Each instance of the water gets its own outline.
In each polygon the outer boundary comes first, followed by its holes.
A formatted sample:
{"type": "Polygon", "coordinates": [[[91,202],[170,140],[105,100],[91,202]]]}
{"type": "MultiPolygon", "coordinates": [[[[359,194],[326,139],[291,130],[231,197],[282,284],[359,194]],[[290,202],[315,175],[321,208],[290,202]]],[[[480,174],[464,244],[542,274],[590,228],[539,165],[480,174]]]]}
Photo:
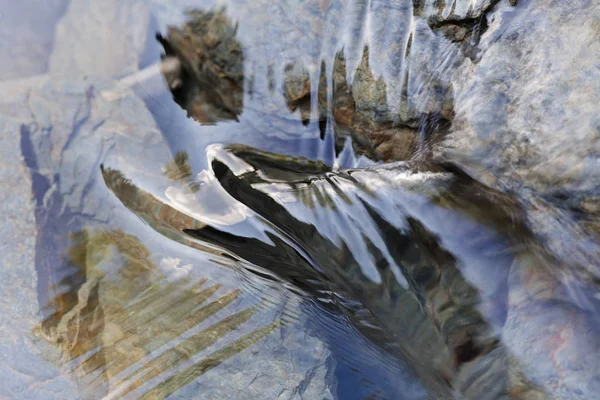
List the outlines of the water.
{"type": "Polygon", "coordinates": [[[271,1],[111,0],[103,2],[64,0],[50,6],[6,3],[5,34],[15,34],[2,70],[3,160],[6,259],[2,282],[3,337],[0,391],[6,398],[393,399],[595,398],[600,391],[598,289],[598,160],[598,26],[600,7],[592,2],[509,1],[271,1]]]}

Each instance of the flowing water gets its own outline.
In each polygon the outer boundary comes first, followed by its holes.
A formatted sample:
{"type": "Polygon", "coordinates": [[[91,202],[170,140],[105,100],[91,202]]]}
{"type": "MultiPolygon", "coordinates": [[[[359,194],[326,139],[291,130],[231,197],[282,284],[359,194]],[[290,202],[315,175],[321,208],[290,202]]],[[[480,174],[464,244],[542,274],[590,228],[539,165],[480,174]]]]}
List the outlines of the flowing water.
{"type": "Polygon", "coordinates": [[[0,76],[4,179],[6,228],[2,232],[6,257],[2,279],[3,336],[0,387],[4,398],[163,399],[592,399],[600,396],[599,338],[600,134],[600,6],[592,1],[283,0],[232,1],[188,0],[26,1],[22,4],[5,1],[5,39],[12,34],[0,76]]]}

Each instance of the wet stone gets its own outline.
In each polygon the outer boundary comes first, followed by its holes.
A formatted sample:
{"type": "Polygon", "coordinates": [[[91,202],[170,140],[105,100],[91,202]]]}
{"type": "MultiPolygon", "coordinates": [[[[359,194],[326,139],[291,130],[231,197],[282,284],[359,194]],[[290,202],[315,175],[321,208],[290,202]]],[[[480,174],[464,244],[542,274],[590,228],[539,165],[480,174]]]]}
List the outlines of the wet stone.
{"type": "Polygon", "coordinates": [[[182,66],[182,74],[179,82],[173,88],[175,99],[181,107],[187,110],[189,116],[202,123],[212,123],[222,120],[237,119],[243,108],[244,75],[243,68],[244,60],[241,46],[236,37],[236,27],[227,15],[225,9],[214,12],[190,11],[187,15],[189,22],[182,28],[171,27],[165,37],[159,37],[167,55],[179,59],[182,66]]]}
{"type": "Polygon", "coordinates": [[[518,4],[516,9],[499,3],[497,12],[489,16],[490,28],[482,37],[479,48],[486,53],[478,62],[466,58],[453,79],[455,113],[451,130],[436,154],[461,166],[478,179],[491,176],[495,187],[511,191],[527,205],[533,230],[567,264],[570,252],[566,247],[577,247],[587,261],[593,259],[598,246],[590,244],[596,240],[597,215],[585,209],[587,200],[597,197],[594,188],[597,176],[593,166],[599,143],[595,127],[597,96],[598,71],[588,54],[598,54],[598,43],[592,22],[600,10],[596,4],[584,2],[564,3],[547,13],[543,2],[536,5],[529,3],[518,4]],[[570,18],[562,20],[559,16],[569,12],[570,18]]]}
{"type": "MultiPolygon", "coordinates": [[[[35,393],[38,379],[57,390],[72,383],[55,372],[36,367],[29,337],[20,342],[11,322],[61,349],[67,376],[77,379],[83,397],[137,395],[143,398],[235,397],[344,398],[344,367],[357,373],[362,383],[352,386],[374,398],[401,392],[412,398],[463,396],[467,398],[593,399],[597,392],[598,306],[598,181],[597,60],[598,7],[594,2],[504,1],[337,2],[250,3],[232,0],[229,10],[190,11],[180,25],[169,28],[160,39],[166,54],[159,69],[180,108],[205,127],[187,141],[224,141],[254,133],[263,147],[282,149],[284,140],[313,138],[329,144],[311,154],[333,153],[327,163],[239,147],[208,147],[205,171],[202,145],[172,153],[147,106],[127,87],[144,65],[153,23],[148,9],[136,2],[93,4],[73,0],[56,30],[57,44],[48,66],[52,76],[68,75],[71,80],[45,79],[31,91],[8,88],[0,106],[15,118],[2,126],[7,135],[18,135],[33,201],[26,204],[26,223],[9,218],[3,232],[22,227],[31,240],[13,246],[37,282],[28,281],[8,263],[5,282],[16,282],[6,299],[7,332],[23,356],[3,347],[12,393],[35,393]],[[375,161],[408,161],[341,171],[333,157],[346,148],[375,161]],[[99,62],[82,48],[106,48],[99,62]],[[43,321],[33,315],[38,295],[43,321]],[[370,373],[383,379],[371,388],[370,373]],[[351,28],[337,32],[350,15],[351,28]],[[37,262],[30,258],[35,235],[37,262]]],[[[6,186],[18,186],[18,178],[7,173],[6,186]]],[[[13,140],[4,151],[18,154],[13,140]]],[[[6,198],[6,208],[19,207],[6,198]]]]}

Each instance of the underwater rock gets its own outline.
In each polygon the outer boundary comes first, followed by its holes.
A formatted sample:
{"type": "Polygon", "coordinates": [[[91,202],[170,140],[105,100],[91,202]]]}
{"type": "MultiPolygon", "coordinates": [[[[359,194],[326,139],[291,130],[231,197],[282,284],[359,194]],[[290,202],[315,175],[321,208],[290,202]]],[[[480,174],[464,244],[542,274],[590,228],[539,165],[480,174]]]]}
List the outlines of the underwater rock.
{"type": "Polygon", "coordinates": [[[488,17],[490,27],[482,37],[479,46],[482,56],[477,62],[466,58],[452,80],[455,117],[449,134],[435,152],[437,156],[456,163],[477,179],[518,196],[530,212],[529,221],[536,233],[566,264],[595,265],[600,217],[598,204],[600,177],[598,158],[600,140],[597,107],[600,97],[600,71],[596,55],[600,53],[599,29],[600,7],[596,2],[579,1],[558,3],[540,0],[519,3],[516,8],[502,7],[488,17]],[[580,252],[580,258],[575,260],[572,252],[580,252]]]}
{"type": "Polygon", "coordinates": [[[223,120],[236,120],[243,108],[244,80],[244,61],[242,49],[236,37],[236,29],[224,9],[212,12],[190,11],[187,14],[189,21],[183,28],[170,27],[165,37],[157,36],[165,49],[166,56],[175,57],[181,62],[182,70],[178,83],[172,88],[175,100],[179,105],[187,111],[189,116],[202,123],[212,123],[223,120]]]}
{"type": "MultiPolygon", "coordinates": [[[[23,346],[30,346],[32,338],[57,346],[46,350],[42,362],[18,345],[19,357],[7,352],[7,371],[13,369],[23,375],[9,389],[28,398],[60,398],[56,391],[74,398],[96,398],[100,394],[113,398],[135,391],[140,396],[163,398],[171,394],[187,398],[202,394],[222,399],[223,393],[244,393],[248,399],[262,399],[267,392],[292,394],[298,391],[311,396],[332,398],[325,380],[328,351],[321,339],[305,333],[299,338],[295,312],[298,300],[249,277],[253,286],[242,293],[230,259],[225,259],[212,249],[201,247],[206,257],[178,258],[170,240],[159,248],[138,219],[130,214],[108,190],[107,185],[129,206],[139,206],[139,217],[166,237],[198,249],[198,242],[182,240],[178,232],[191,226],[198,230],[205,225],[169,206],[168,189],[178,190],[183,196],[193,195],[198,189],[185,156],[172,157],[143,102],[127,87],[100,80],[88,81],[45,79],[17,93],[12,84],[6,92],[28,112],[5,126],[21,146],[33,201],[36,232],[30,233],[31,247],[30,272],[38,281],[10,278],[19,294],[35,297],[18,303],[37,312],[39,300],[40,315],[31,316],[29,310],[20,313],[19,334],[26,336],[23,346]],[[230,376],[226,387],[213,375],[230,376]],[[23,370],[18,358],[32,363],[23,370]],[[46,367],[48,361],[56,363],[61,370],[46,367]],[[259,302],[266,295],[274,305],[259,302]],[[166,193],[157,198],[149,193],[166,193]],[[125,179],[122,170],[135,181],[125,179]],[[272,359],[274,350],[281,358],[272,359]]],[[[15,268],[6,268],[7,277],[13,277],[15,268]]],[[[7,313],[7,328],[13,316],[7,313]]]]}

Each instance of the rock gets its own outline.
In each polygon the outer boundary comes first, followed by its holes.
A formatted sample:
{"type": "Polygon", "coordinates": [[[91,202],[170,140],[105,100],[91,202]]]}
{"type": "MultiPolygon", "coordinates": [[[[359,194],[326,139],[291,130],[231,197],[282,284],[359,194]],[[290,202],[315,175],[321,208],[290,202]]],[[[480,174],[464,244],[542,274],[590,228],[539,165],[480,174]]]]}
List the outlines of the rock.
{"type": "MultiPolygon", "coordinates": [[[[283,94],[285,107],[291,113],[298,113],[298,119],[305,127],[314,122],[322,139],[329,131],[333,132],[337,151],[341,151],[348,138],[352,138],[356,152],[377,160],[405,160],[422,151],[423,141],[443,135],[452,112],[450,93],[445,72],[460,59],[460,48],[446,45],[444,36],[436,36],[424,21],[415,21],[415,27],[410,30],[410,7],[397,7],[378,5],[373,11],[363,10],[374,18],[381,18],[387,12],[393,12],[396,18],[389,20],[385,30],[371,32],[373,49],[365,46],[350,53],[338,50],[322,60],[294,60],[288,63],[285,50],[271,65],[272,51],[262,40],[268,40],[270,45],[275,45],[270,37],[262,37],[264,27],[255,16],[234,26],[223,10],[212,12],[197,12],[188,14],[190,21],[182,28],[170,28],[169,33],[162,40],[168,55],[180,58],[187,72],[181,89],[172,89],[175,98],[191,117],[201,122],[235,119],[241,113],[244,82],[241,67],[243,61],[251,65],[246,89],[251,103],[245,105],[251,112],[257,107],[264,113],[262,119],[276,121],[286,112],[278,98],[279,93],[283,94]],[[266,76],[257,76],[254,71],[258,62],[266,76]],[[255,39],[246,43],[240,29],[255,39]],[[206,40],[220,44],[212,50],[206,40]],[[398,35],[406,39],[406,43],[400,47],[398,35]],[[418,126],[425,126],[426,132],[419,134],[418,126]],[[278,73],[275,66],[284,66],[282,74],[278,73]],[[205,21],[212,20],[210,34],[205,21]],[[257,56],[266,52],[264,58],[257,61],[257,56]],[[437,51],[438,47],[442,47],[447,54],[437,51]],[[277,81],[278,76],[282,76],[281,86],[277,81]],[[440,71],[441,62],[444,70],[440,71]]],[[[340,16],[333,4],[326,17],[309,11],[300,21],[308,20],[330,25],[340,16]]],[[[282,21],[271,21],[273,29],[289,33],[289,28],[282,26],[282,21]]],[[[264,134],[270,136],[276,127],[266,128],[264,134]]],[[[230,7],[234,14],[243,8],[230,7]]],[[[356,38],[361,44],[364,38],[356,38]]]]}
{"type": "Polygon", "coordinates": [[[455,116],[450,133],[439,148],[438,155],[459,165],[477,179],[492,176],[491,183],[496,187],[512,192],[529,206],[533,230],[566,262],[573,262],[570,251],[555,245],[560,241],[557,236],[562,231],[587,259],[584,264],[590,263],[597,248],[585,235],[596,235],[600,216],[589,206],[598,195],[597,189],[600,178],[596,155],[600,148],[596,105],[600,99],[600,72],[595,58],[587,55],[600,53],[597,21],[600,17],[600,7],[594,3],[579,1],[563,3],[557,8],[548,9],[550,2],[522,2],[517,8],[502,7],[488,17],[490,28],[482,37],[479,47],[483,55],[477,63],[466,58],[452,80],[455,116]]]}
{"type": "MultiPolygon", "coordinates": [[[[310,76],[309,72],[294,65],[289,65],[285,70],[286,77],[284,83],[284,96],[289,109],[292,113],[299,109],[301,119],[304,124],[308,124],[312,117],[311,113],[312,109],[312,92],[310,76]]],[[[318,98],[317,100],[320,106],[318,112],[318,118],[326,118],[326,106],[322,107],[323,101],[327,102],[327,94],[326,93],[317,93],[318,98]]]]}
{"type": "Polygon", "coordinates": [[[158,37],[165,49],[167,56],[176,57],[181,63],[183,69],[180,83],[173,91],[176,102],[187,111],[189,116],[202,123],[210,123],[230,119],[237,120],[237,116],[242,113],[244,88],[243,53],[236,36],[237,29],[226,15],[225,9],[213,12],[190,11],[188,15],[189,21],[182,29],[171,27],[165,37],[158,37]]]}
{"type": "Polygon", "coordinates": [[[343,145],[342,139],[349,136],[357,153],[365,154],[376,160],[407,160],[415,153],[418,132],[412,124],[406,124],[396,121],[393,113],[387,103],[387,87],[383,79],[375,79],[369,65],[369,50],[365,48],[362,60],[354,74],[354,79],[351,85],[347,83],[346,61],[342,52],[335,60],[333,74],[332,109],[333,121],[338,139],[339,146],[343,145]]]}

